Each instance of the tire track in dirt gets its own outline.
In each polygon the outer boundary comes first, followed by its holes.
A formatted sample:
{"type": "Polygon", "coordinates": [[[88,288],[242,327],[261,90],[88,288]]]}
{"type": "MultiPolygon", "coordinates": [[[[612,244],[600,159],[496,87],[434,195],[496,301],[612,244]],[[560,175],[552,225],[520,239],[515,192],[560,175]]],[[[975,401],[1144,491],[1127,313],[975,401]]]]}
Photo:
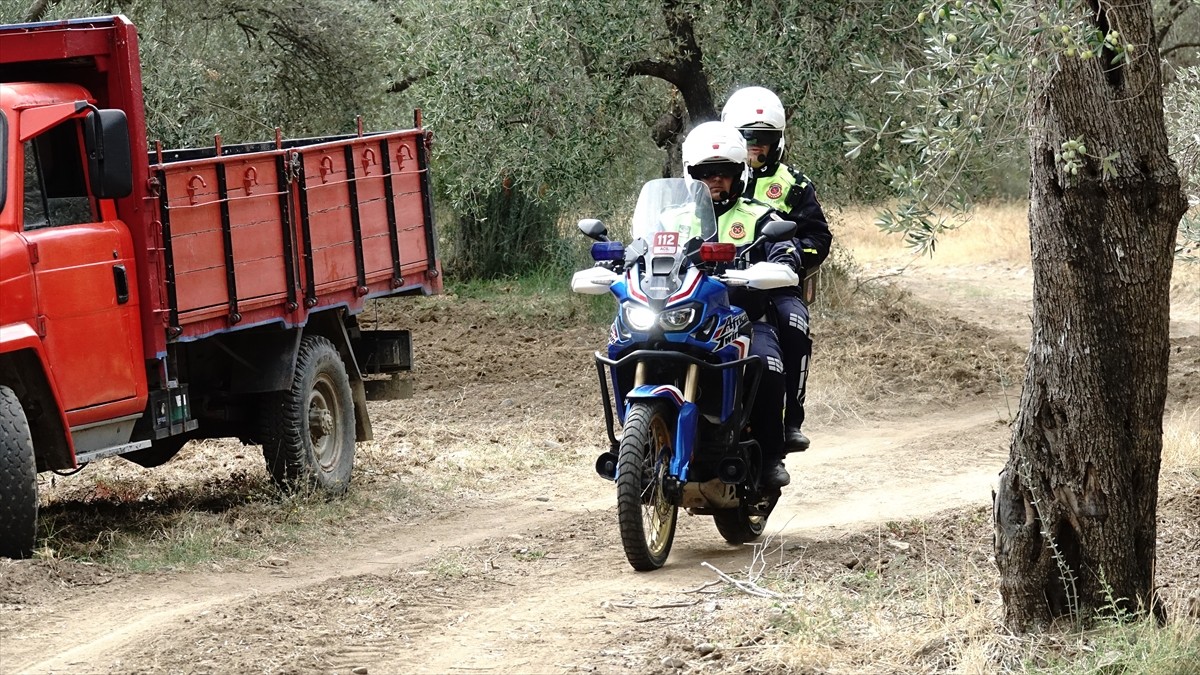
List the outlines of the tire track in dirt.
{"type": "Polygon", "coordinates": [[[163,627],[219,607],[228,608],[264,596],[274,596],[329,580],[373,573],[420,562],[430,555],[430,545],[448,541],[461,546],[474,544],[506,528],[526,529],[555,520],[556,515],[546,512],[544,506],[505,500],[505,503],[461,513],[435,523],[382,528],[363,539],[352,557],[327,550],[312,558],[291,560],[286,568],[265,565],[252,571],[219,573],[190,572],[161,579],[139,579],[112,585],[65,600],[17,634],[9,636],[0,650],[0,667],[4,672],[35,673],[76,673],[85,668],[94,668],[146,635],[166,632],[163,627]],[[70,640],[76,644],[47,657],[47,645],[70,640]],[[402,541],[412,541],[412,547],[396,547],[402,541]]]}
{"type": "MultiPolygon", "coordinates": [[[[724,545],[707,517],[682,517],[668,567],[651,574],[636,574],[625,563],[617,534],[612,487],[594,476],[555,476],[555,494],[572,495],[549,504],[535,500],[544,490],[530,486],[443,519],[407,525],[383,523],[358,541],[352,554],[329,550],[279,566],[224,573],[199,572],[118,582],[65,600],[10,634],[0,649],[0,665],[6,673],[58,673],[194,666],[203,656],[188,653],[189,638],[216,612],[233,623],[256,614],[262,605],[283,606],[304,592],[308,602],[341,601],[345,585],[359,578],[404,575],[449,548],[466,549],[504,538],[537,536],[550,543],[556,558],[545,574],[505,579],[472,595],[420,596],[440,582],[420,581],[404,608],[416,614],[416,623],[401,623],[347,644],[320,647],[323,668],[368,664],[373,672],[442,672],[485,667],[500,671],[588,662],[607,651],[608,667],[637,656],[620,646],[629,641],[630,611],[653,612],[644,606],[612,608],[623,599],[682,598],[680,591],[714,578],[700,564],[703,560],[734,574],[750,562],[750,548],[724,545]],[[577,531],[596,536],[576,538],[577,531]]],[[[832,532],[888,521],[921,517],[946,508],[988,501],[988,485],[1003,463],[1007,430],[992,407],[975,405],[896,422],[814,433],[814,448],[787,460],[794,478],[767,528],[777,541],[830,537],[832,532]]]]}
{"type": "MultiPolygon", "coordinates": [[[[656,615],[655,606],[687,602],[697,597],[684,592],[715,578],[701,563],[705,561],[735,576],[752,562],[752,547],[732,547],[723,543],[708,517],[681,517],[672,553],[665,568],[649,574],[634,573],[623,560],[614,515],[604,513],[609,544],[547,578],[520,585],[500,595],[484,597],[466,616],[405,646],[400,657],[390,650],[387,659],[371,667],[385,672],[443,673],[483,671],[520,672],[523,667],[549,670],[637,668],[653,655],[638,646],[629,626],[652,621],[658,625],[670,618],[656,615]]],[[[830,537],[837,530],[860,529],[870,524],[913,519],[965,504],[988,504],[991,484],[1005,460],[1008,430],[992,408],[972,407],[930,414],[881,429],[868,427],[814,434],[814,449],[788,458],[793,480],[770,519],[766,532],[781,546],[830,537]],[[840,477],[850,475],[879,485],[863,491],[851,491],[840,477]]]]}

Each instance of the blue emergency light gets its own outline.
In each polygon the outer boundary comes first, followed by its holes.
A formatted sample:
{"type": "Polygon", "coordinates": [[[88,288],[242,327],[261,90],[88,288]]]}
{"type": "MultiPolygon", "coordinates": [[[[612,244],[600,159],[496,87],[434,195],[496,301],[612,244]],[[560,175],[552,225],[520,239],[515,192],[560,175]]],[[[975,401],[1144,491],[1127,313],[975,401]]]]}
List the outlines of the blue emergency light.
{"type": "Polygon", "coordinates": [[[624,258],[624,247],[622,242],[617,241],[595,242],[591,248],[591,255],[594,261],[609,261],[620,260],[624,258]]]}

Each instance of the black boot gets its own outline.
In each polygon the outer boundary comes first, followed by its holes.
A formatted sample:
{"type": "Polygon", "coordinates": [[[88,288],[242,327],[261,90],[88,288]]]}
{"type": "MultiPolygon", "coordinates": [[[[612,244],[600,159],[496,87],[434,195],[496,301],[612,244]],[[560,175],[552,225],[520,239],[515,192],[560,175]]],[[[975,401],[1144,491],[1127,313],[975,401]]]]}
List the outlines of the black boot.
{"type": "Polygon", "coordinates": [[[785,430],[785,441],[784,446],[786,452],[802,452],[808,449],[810,445],[810,441],[806,435],[804,435],[799,427],[788,426],[785,430]]]}
{"type": "Polygon", "coordinates": [[[782,458],[773,458],[764,460],[762,476],[762,482],[765,487],[784,487],[790,483],[790,476],[785,467],[782,458]]]}

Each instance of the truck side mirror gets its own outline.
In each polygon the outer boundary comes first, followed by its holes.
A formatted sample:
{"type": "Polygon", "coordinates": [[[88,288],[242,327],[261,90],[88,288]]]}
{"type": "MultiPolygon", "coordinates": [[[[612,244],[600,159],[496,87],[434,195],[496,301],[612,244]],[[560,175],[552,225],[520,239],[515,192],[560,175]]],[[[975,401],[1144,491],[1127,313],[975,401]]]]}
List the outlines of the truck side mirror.
{"type": "Polygon", "coordinates": [[[85,117],[83,125],[91,191],[97,198],[108,199],[122,198],[131,195],[133,178],[128,123],[124,111],[117,109],[91,110],[85,117]]]}

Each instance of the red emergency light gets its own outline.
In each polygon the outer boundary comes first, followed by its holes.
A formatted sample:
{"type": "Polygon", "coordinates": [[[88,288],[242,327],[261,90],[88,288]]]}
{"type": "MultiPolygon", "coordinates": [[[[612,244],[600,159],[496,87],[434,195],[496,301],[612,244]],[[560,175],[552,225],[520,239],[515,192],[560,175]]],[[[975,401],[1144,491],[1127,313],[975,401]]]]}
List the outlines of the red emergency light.
{"type": "Polygon", "coordinates": [[[735,259],[736,251],[736,246],[731,243],[722,243],[706,242],[701,245],[699,252],[701,260],[705,262],[731,262],[735,259]]]}

